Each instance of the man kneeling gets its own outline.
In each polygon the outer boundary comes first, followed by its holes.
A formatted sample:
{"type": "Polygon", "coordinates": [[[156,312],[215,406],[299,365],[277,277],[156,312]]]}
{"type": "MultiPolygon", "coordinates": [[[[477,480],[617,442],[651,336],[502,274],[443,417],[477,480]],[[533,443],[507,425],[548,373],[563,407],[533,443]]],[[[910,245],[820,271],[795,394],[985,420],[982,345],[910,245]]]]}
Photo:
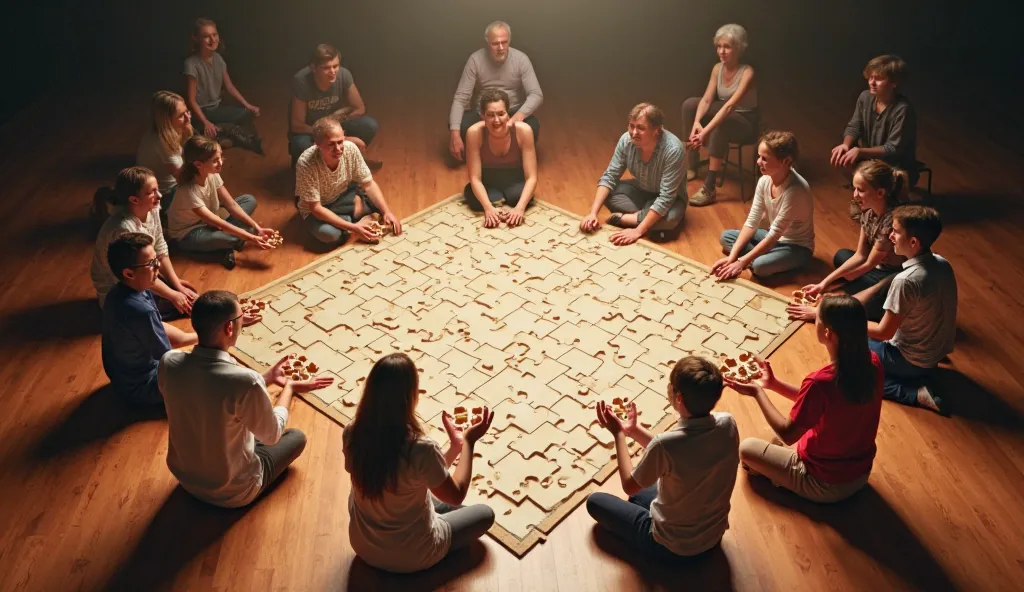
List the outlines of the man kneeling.
{"type": "Polygon", "coordinates": [[[382,215],[382,221],[397,235],[401,234],[401,223],[391,212],[357,147],[346,139],[341,123],[334,118],[326,117],[317,120],[312,129],[315,145],[306,149],[300,156],[296,164],[296,205],[307,229],[319,241],[333,247],[345,243],[350,233],[363,242],[375,243],[380,239],[373,227],[375,221],[371,214],[382,215]]]}
{"type": "Polygon", "coordinates": [[[243,324],[243,314],[235,294],[218,290],[203,293],[192,306],[192,323],[198,335],[198,344],[192,352],[170,351],[161,358],[157,381],[163,394],[168,420],[168,467],[186,491],[207,503],[232,508],[248,505],[268,488],[301,453],[306,445],[306,436],[297,429],[285,429],[293,392],[303,393],[329,386],[334,378],[316,378],[304,381],[291,381],[284,373],[285,357],[262,375],[238,364],[227,351],[236,344],[243,324]],[[266,384],[276,384],[282,387],[276,406],[272,405],[266,384]]]}

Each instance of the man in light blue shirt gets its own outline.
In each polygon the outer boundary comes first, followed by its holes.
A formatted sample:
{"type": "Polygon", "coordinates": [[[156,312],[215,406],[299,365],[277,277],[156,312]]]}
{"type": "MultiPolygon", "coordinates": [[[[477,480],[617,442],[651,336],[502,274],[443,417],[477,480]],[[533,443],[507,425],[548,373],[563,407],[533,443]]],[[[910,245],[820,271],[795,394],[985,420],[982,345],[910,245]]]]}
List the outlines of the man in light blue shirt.
{"type": "Polygon", "coordinates": [[[591,211],[581,222],[581,229],[588,232],[597,230],[600,226],[597,216],[603,203],[613,214],[606,222],[623,229],[611,236],[611,241],[618,246],[631,244],[644,237],[660,242],[674,239],[678,235],[683,223],[687,199],[679,199],[679,192],[684,176],[684,147],[678,137],[663,128],[664,113],[656,106],[648,103],[640,103],[632,109],[629,116],[628,131],[620,137],[609,165],[600,180],[591,211]],[[622,175],[627,169],[634,178],[621,182],[622,175]]]}

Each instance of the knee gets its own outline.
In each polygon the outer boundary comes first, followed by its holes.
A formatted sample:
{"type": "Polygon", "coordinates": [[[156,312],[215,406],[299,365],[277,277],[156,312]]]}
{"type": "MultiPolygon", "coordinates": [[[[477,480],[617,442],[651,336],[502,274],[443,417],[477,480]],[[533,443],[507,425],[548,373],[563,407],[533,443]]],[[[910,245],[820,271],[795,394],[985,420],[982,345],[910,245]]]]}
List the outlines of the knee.
{"type": "Polygon", "coordinates": [[[692,118],[696,111],[698,105],[700,101],[700,97],[691,97],[682,102],[682,108],[684,115],[688,114],[692,118]]]}
{"type": "Polygon", "coordinates": [[[587,513],[594,519],[599,521],[603,515],[604,502],[605,498],[610,497],[609,494],[602,492],[596,492],[588,495],[586,502],[587,513]]]}
{"type": "Polygon", "coordinates": [[[839,267],[848,260],[849,260],[854,253],[848,249],[839,249],[835,254],[833,258],[833,267],[837,268],[839,267]]]}
{"type": "Polygon", "coordinates": [[[730,248],[735,242],[738,236],[738,232],[735,230],[724,230],[720,236],[720,245],[724,248],[730,248]]]}
{"type": "Polygon", "coordinates": [[[301,430],[294,428],[290,428],[286,432],[293,443],[294,449],[294,456],[297,457],[303,452],[307,444],[307,437],[301,430]]]}
{"type": "Polygon", "coordinates": [[[764,441],[757,438],[746,438],[740,443],[739,454],[741,462],[746,463],[749,461],[759,459],[764,450],[764,441]]]}
{"type": "Polygon", "coordinates": [[[311,233],[315,239],[322,243],[332,246],[336,246],[342,244],[348,239],[349,235],[348,231],[340,229],[328,224],[321,224],[319,228],[312,229],[311,233]]]}
{"type": "Polygon", "coordinates": [[[494,511],[490,506],[481,504],[480,517],[481,524],[484,530],[488,530],[494,523],[496,518],[494,511]]]}
{"type": "Polygon", "coordinates": [[[776,266],[772,264],[772,262],[764,260],[767,259],[763,256],[755,259],[750,268],[753,275],[759,278],[763,278],[771,276],[778,272],[776,266]]]}
{"type": "Polygon", "coordinates": [[[245,194],[235,198],[236,203],[247,213],[250,214],[256,209],[258,204],[256,199],[253,195],[245,194]]]}

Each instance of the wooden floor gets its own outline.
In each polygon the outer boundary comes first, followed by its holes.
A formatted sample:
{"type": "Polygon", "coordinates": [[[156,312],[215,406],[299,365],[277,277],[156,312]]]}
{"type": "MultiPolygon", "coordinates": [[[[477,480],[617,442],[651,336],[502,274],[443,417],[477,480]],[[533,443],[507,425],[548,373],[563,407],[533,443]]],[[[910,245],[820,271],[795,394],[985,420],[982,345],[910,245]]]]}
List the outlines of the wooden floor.
{"type": "MultiPolygon", "coordinates": [[[[490,538],[425,573],[400,577],[380,574],[354,558],[347,538],[349,481],[342,467],[341,428],[299,400],[294,403],[291,425],[306,431],[310,445],[275,491],[248,510],[225,511],[204,506],[183,494],[165,466],[166,424],[159,418],[127,411],[111,396],[100,363],[99,315],[87,273],[93,245],[85,215],[92,191],[130,163],[145,121],[149,85],[63,88],[60,96],[47,96],[0,130],[0,241],[0,409],[0,590],[333,590],[342,589],[555,590],[710,589],[767,590],[1020,590],[1024,569],[1024,441],[1022,437],[1024,332],[1024,252],[1018,248],[1022,224],[1019,159],[941,104],[920,101],[920,157],[936,169],[932,202],[943,213],[946,229],[936,246],[956,269],[961,295],[956,350],[941,373],[939,392],[953,402],[954,418],[886,403],[878,435],[878,454],[868,488],[847,503],[826,507],[811,505],[740,475],[732,500],[731,526],[719,550],[682,568],[660,568],[597,532],[581,506],[525,557],[518,560],[490,538]]],[[[539,196],[577,213],[585,213],[631,104],[649,96],[666,106],[669,127],[678,132],[683,89],[667,84],[641,92],[595,88],[585,95],[566,81],[545,80],[539,196]]],[[[267,157],[229,150],[223,175],[234,194],[254,193],[260,201],[257,219],[282,230],[286,245],[274,253],[244,252],[231,273],[210,262],[176,258],[178,272],[203,288],[253,289],[319,256],[305,248],[293,208],[284,134],[285,86],[250,87],[242,89],[261,107],[267,157]]],[[[451,90],[447,84],[410,91],[361,80],[363,94],[383,127],[374,153],[387,162],[376,178],[396,212],[405,217],[461,189],[465,172],[444,165],[444,121],[451,90]]],[[[828,90],[824,85],[782,95],[762,90],[765,118],[773,126],[795,130],[805,156],[799,167],[816,192],[817,251],[812,270],[773,286],[783,292],[823,276],[837,247],[853,245],[857,229],[846,215],[848,192],[826,159],[849,114],[857,87],[828,90]]],[[[685,234],[670,247],[701,262],[714,261],[720,231],[739,225],[746,214],[731,180],[716,207],[689,210],[685,234]]],[[[811,329],[805,327],[771,358],[778,373],[794,381],[826,361],[811,329]]],[[[727,391],[718,408],[734,413],[743,436],[769,437],[769,430],[754,402],[727,391]]],[[[621,495],[614,478],[603,489],[621,495]]]]}

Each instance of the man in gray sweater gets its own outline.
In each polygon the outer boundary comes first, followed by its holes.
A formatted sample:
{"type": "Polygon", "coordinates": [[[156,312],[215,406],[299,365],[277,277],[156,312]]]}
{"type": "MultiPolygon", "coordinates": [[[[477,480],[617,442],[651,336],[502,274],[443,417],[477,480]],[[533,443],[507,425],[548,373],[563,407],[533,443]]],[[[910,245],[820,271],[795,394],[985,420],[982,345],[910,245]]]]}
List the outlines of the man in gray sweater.
{"type": "Polygon", "coordinates": [[[533,113],[541,106],[543,95],[531,61],[525,53],[510,47],[511,30],[507,22],[495,21],[485,29],[486,47],[476,51],[468,59],[454,96],[449,116],[450,152],[457,161],[465,160],[465,139],[468,128],[482,119],[476,102],[483,90],[495,88],[507,92],[511,103],[509,123],[510,129],[519,121],[525,121],[533,130],[535,142],[539,137],[539,123],[533,113]]]}

